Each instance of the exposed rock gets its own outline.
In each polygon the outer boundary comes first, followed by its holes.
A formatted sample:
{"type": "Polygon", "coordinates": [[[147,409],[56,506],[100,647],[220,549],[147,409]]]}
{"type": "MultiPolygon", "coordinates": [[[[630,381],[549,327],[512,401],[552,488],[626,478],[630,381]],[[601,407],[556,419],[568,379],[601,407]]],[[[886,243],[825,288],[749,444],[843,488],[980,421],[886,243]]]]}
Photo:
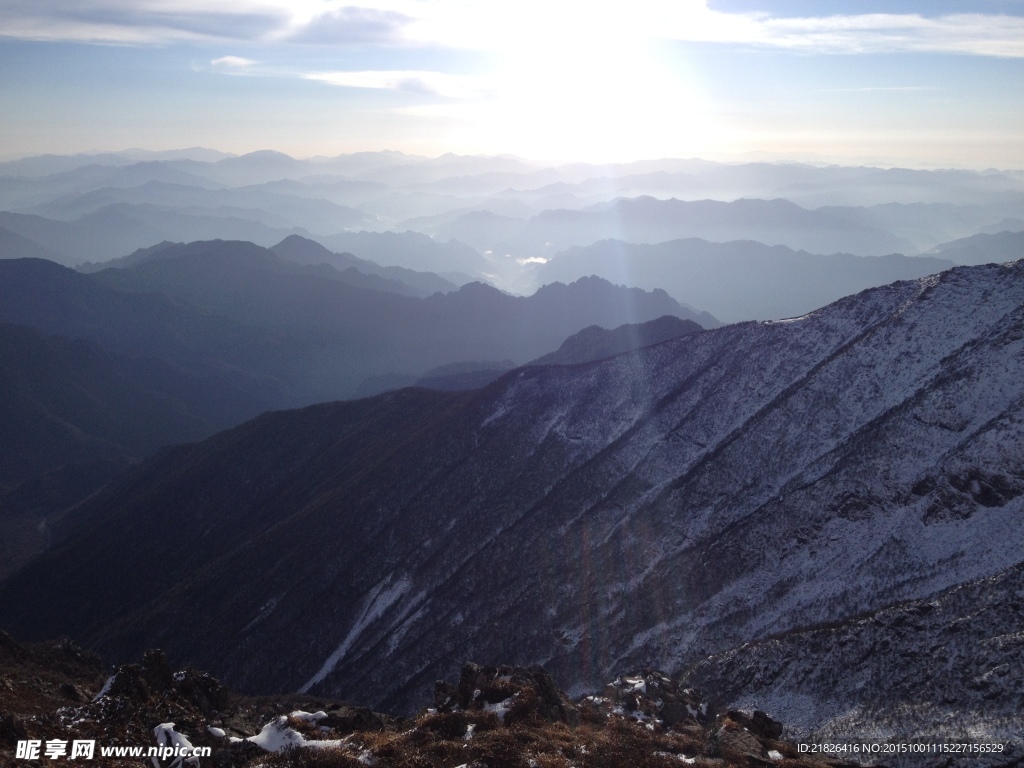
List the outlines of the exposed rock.
{"type": "MultiPolygon", "coordinates": [[[[104,685],[96,676],[85,691],[96,700],[76,707],[64,706],[63,687],[82,685],[56,676],[47,699],[49,710],[33,716],[0,714],[0,757],[12,756],[18,739],[95,739],[98,747],[153,745],[155,732],[170,728],[193,745],[211,750],[200,762],[220,768],[357,768],[364,765],[401,768],[449,768],[456,766],[491,768],[623,768],[671,768],[683,762],[730,768],[783,764],[793,768],[851,765],[801,756],[794,745],[777,739],[781,725],[759,711],[750,716],[734,710],[717,719],[705,714],[707,705],[698,691],[681,688],[678,681],[653,669],[619,677],[605,688],[609,695],[570,700],[543,667],[485,666],[466,662],[457,683],[437,683],[440,707],[428,709],[407,722],[360,707],[301,695],[254,698],[227,694],[212,677],[196,671],[172,672],[162,651],[149,651],[142,664],[122,665],[104,685]],[[213,699],[228,709],[219,712],[203,706],[213,699]],[[677,711],[674,723],[665,713],[677,711]]],[[[6,639],[6,653],[23,658],[16,682],[52,675],[47,656],[6,639]]],[[[137,759],[102,758],[104,768],[137,766],[137,759]]]]}

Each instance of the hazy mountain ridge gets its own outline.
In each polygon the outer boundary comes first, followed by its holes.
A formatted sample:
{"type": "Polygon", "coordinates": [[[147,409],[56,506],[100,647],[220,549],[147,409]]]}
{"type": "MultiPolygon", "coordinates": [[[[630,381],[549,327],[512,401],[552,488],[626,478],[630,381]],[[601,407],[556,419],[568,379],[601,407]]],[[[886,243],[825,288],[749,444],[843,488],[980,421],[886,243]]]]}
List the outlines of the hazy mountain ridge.
{"type": "Polygon", "coordinates": [[[953,261],[932,257],[908,257],[897,254],[881,257],[863,257],[847,254],[817,255],[780,246],[771,247],[755,242],[714,243],[694,238],[650,245],[608,240],[558,253],[546,263],[532,267],[537,281],[571,280],[578,275],[595,274],[614,281],[645,287],[658,286],[668,291],[681,302],[698,306],[726,322],[753,319],[776,319],[802,315],[857,290],[883,285],[901,279],[914,279],[953,267],[953,261]]]}
{"type": "Polygon", "coordinates": [[[421,272],[397,266],[381,266],[370,260],[359,258],[349,253],[335,253],[314,241],[293,234],[270,249],[281,257],[297,263],[318,264],[327,263],[338,269],[354,268],[363,274],[378,276],[389,281],[398,281],[415,290],[415,295],[423,297],[438,292],[448,292],[457,288],[459,284],[449,281],[431,272],[421,272]]]}
{"type": "Polygon", "coordinates": [[[233,158],[199,151],[148,156],[137,153],[73,158],[39,158],[0,164],[0,208],[26,215],[34,213],[66,220],[63,224],[9,220],[9,229],[58,253],[65,264],[116,258],[161,240],[242,239],[269,246],[291,233],[310,235],[333,251],[347,251],[380,264],[436,272],[458,283],[480,278],[519,293],[532,291],[514,260],[549,256],[559,250],[610,237],[649,244],[693,235],[718,242],[748,239],[821,253],[912,254],[1022,218],[1024,191],[1018,176],[1009,172],[934,171],[760,163],[725,164],[694,160],[664,160],[606,166],[579,164],[551,166],[505,157],[417,157],[396,153],[367,153],[301,160],[276,152],[256,152],[233,158]],[[408,242],[368,237],[356,229],[402,235],[408,242]],[[35,176],[16,175],[34,168],[35,176]]]}
{"type": "Polygon", "coordinates": [[[978,264],[1006,262],[1024,258],[1024,231],[1005,231],[993,234],[981,233],[937,246],[931,253],[950,259],[960,264],[978,264]]]}
{"type": "MultiPolygon", "coordinates": [[[[911,243],[883,231],[818,210],[810,211],[786,200],[686,201],[675,199],[661,200],[651,197],[618,199],[579,210],[547,210],[516,226],[514,221],[504,217],[491,216],[497,230],[493,235],[488,227],[480,232],[482,221],[479,216],[466,215],[477,230],[472,243],[480,249],[526,257],[549,257],[561,250],[612,238],[632,243],[651,244],[692,237],[715,241],[751,240],[819,253],[846,251],[861,255],[878,255],[916,250],[911,243]]],[[[439,231],[440,237],[467,240],[468,233],[460,227],[463,217],[439,231]]]]}
{"type": "Polygon", "coordinates": [[[864,292],[796,321],[736,325],[689,336],[594,364],[519,369],[476,393],[452,394],[408,390],[367,400],[267,415],[202,444],[175,449],[82,510],[88,528],[2,585],[0,602],[13,627],[42,636],[65,630],[123,656],[156,642],[248,689],[306,688],[343,695],[359,690],[375,701],[406,705],[467,656],[543,663],[575,687],[589,687],[617,665],[648,663],[675,668],[749,640],[931,594],[1009,567],[1020,560],[1017,533],[1024,495],[1021,435],[1024,264],[968,268],[864,292]],[[156,557],[168,568],[146,569],[156,557]]]}
{"type": "Polygon", "coordinates": [[[556,347],[569,335],[590,324],[617,326],[624,320],[646,320],[666,314],[697,317],[660,290],[648,292],[615,286],[595,278],[545,286],[529,297],[513,297],[477,282],[464,285],[457,291],[421,299],[359,288],[339,280],[326,280],[306,267],[289,266],[272,252],[247,242],[197,242],[161,251],[159,258],[122,269],[111,269],[93,274],[93,280],[119,290],[160,292],[246,325],[266,329],[303,341],[310,354],[295,396],[306,403],[351,396],[364,377],[391,372],[421,373],[442,364],[466,360],[504,358],[524,362],[556,347]]]}
{"type": "Polygon", "coordinates": [[[363,212],[325,200],[251,188],[237,188],[212,190],[158,181],[149,181],[141,185],[128,188],[106,187],[61,197],[22,212],[60,220],[70,221],[115,204],[150,205],[186,213],[215,215],[223,217],[251,218],[269,226],[284,228],[298,227],[323,234],[329,234],[351,228],[372,228],[373,220],[363,212]]]}
{"type": "Polygon", "coordinates": [[[64,259],[60,254],[33,241],[4,228],[0,227],[0,259],[32,258],[45,259],[61,263],[64,259]]]}

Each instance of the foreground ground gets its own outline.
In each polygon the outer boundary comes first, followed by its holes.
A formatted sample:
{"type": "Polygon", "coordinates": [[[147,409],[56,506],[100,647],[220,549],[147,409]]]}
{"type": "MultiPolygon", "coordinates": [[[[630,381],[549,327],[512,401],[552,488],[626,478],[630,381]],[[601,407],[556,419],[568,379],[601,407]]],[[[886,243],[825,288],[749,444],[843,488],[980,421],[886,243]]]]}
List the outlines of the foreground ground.
{"type": "Polygon", "coordinates": [[[166,768],[193,765],[244,768],[364,766],[423,768],[597,768],[695,765],[736,766],[783,766],[845,765],[840,761],[811,759],[781,737],[784,727],[763,713],[713,712],[700,694],[653,670],[617,678],[600,693],[571,702],[542,668],[489,667],[466,663],[458,683],[437,683],[434,704],[411,718],[392,717],[342,702],[307,696],[246,697],[234,694],[209,675],[190,669],[174,672],[160,651],[149,652],[141,664],[123,665],[110,674],[99,658],[68,641],[27,646],[0,632],[0,756],[7,765],[39,766],[79,762],[84,765],[121,766],[154,765],[152,758],[102,755],[101,748],[185,745],[210,748],[209,757],[182,759],[172,755],[157,763],[166,768]],[[49,759],[44,750],[79,740],[96,741],[93,760],[70,760],[70,752],[49,759]],[[33,758],[17,755],[18,742],[39,741],[41,754],[33,758]]]}

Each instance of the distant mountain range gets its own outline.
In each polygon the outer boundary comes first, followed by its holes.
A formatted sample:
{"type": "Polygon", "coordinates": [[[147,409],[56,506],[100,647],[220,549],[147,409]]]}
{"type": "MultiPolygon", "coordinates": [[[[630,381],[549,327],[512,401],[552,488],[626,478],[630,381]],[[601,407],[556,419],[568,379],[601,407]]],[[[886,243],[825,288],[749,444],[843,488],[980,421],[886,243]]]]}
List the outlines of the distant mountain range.
{"type": "Polygon", "coordinates": [[[726,322],[754,319],[776,319],[799,316],[849,294],[902,279],[914,279],[950,268],[955,262],[935,257],[907,257],[896,254],[882,257],[861,257],[848,254],[817,255],[780,246],[771,247],[751,241],[715,243],[693,238],[650,245],[634,244],[610,239],[584,248],[573,248],[557,254],[549,262],[533,266],[537,281],[572,280],[581,275],[597,275],[613,281],[644,287],[659,286],[685,303],[701,307],[726,322]]]}
{"type": "Polygon", "coordinates": [[[1005,231],[993,234],[982,233],[943,244],[935,248],[931,253],[940,257],[950,259],[956,263],[964,265],[1008,262],[1024,258],[1024,231],[1005,231]]]}
{"type": "Polygon", "coordinates": [[[586,246],[605,239],[617,239],[625,242],[653,244],[684,238],[701,238],[713,241],[753,240],[770,245],[783,245],[816,253],[850,252],[859,255],[879,255],[916,250],[912,243],[885,232],[824,210],[808,210],[786,200],[689,201],[640,197],[603,203],[580,210],[547,210],[526,221],[494,215],[466,214],[437,232],[441,239],[457,239],[484,250],[524,257],[549,257],[572,246],[586,246]]]}
{"type": "Polygon", "coordinates": [[[435,272],[458,284],[479,279],[524,294],[538,287],[525,281],[522,262],[609,238],[648,244],[695,236],[720,243],[745,239],[817,253],[848,253],[860,255],[915,254],[963,237],[1017,228],[1024,219],[1024,180],[1013,172],[927,171],[756,163],[729,165],[698,160],[660,160],[598,167],[584,164],[550,166],[507,157],[416,157],[387,151],[302,160],[267,150],[236,157],[201,149],[159,153],[129,152],[67,157],[45,156],[0,164],[0,225],[54,253],[50,257],[68,265],[114,259],[164,240],[243,239],[268,247],[292,233],[313,238],[330,249],[388,266],[435,272]]]}
{"type": "Polygon", "coordinates": [[[190,241],[208,239],[241,239],[269,246],[292,234],[309,234],[303,229],[271,227],[260,222],[234,216],[219,216],[202,213],[194,214],[152,205],[120,203],[101,208],[68,222],[31,215],[0,212],[0,226],[59,254],[61,263],[72,266],[87,262],[101,262],[125,255],[162,241],[190,241]]]}
{"type": "MultiPolygon", "coordinates": [[[[545,664],[573,689],[589,690],[620,665],[683,669],[756,640],[738,653],[767,671],[775,661],[758,655],[772,637],[795,643],[811,631],[843,632],[837,655],[861,690],[847,701],[866,729],[889,728],[906,706],[970,711],[974,738],[993,741],[1005,735],[1011,698],[978,696],[975,683],[1014,667],[1018,645],[1001,630],[1018,597],[998,579],[1021,560],[1019,524],[1024,502],[1021,406],[1024,401],[1024,261],[1005,266],[965,267],[860,293],[794,321],[732,324],[593,363],[521,368],[474,392],[448,393],[416,389],[262,416],[207,441],[165,452],[79,508],[68,537],[0,586],[0,614],[24,638],[68,633],[116,657],[131,658],[156,645],[253,692],[295,689],[411,708],[467,658],[545,664]],[[976,596],[968,636],[985,647],[972,665],[947,666],[942,689],[905,685],[887,674],[853,676],[898,648],[901,674],[946,656],[915,610],[886,610],[899,601],[930,600],[937,621],[962,615],[946,595],[962,583],[976,596]]],[[[820,729],[850,713],[795,696],[772,699],[774,715],[820,729]]],[[[816,654],[788,655],[792,679],[811,674],[810,696],[828,696],[816,654]]],[[[481,285],[452,294],[461,302],[494,301],[481,285]]]]}
{"type": "Polygon", "coordinates": [[[222,189],[209,189],[154,180],[132,187],[106,187],[62,196],[31,208],[23,212],[65,221],[73,220],[113,205],[150,205],[162,210],[175,210],[196,215],[250,219],[268,226],[287,230],[296,227],[324,234],[328,234],[355,228],[362,229],[372,228],[375,222],[363,212],[325,200],[272,191],[261,187],[249,187],[222,189]]]}
{"type": "Polygon", "coordinates": [[[14,232],[0,227],[0,258],[9,259],[30,258],[45,259],[57,262],[62,262],[66,259],[60,254],[14,232]]]}

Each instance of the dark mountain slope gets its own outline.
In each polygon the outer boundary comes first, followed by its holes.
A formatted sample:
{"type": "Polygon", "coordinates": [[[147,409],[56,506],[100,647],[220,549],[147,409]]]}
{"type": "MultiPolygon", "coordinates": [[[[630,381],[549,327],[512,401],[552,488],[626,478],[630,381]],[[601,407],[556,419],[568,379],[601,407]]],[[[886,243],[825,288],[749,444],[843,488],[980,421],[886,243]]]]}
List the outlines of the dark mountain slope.
{"type": "Polygon", "coordinates": [[[914,279],[952,267],[954,262],[939,258],[907,257],[896,254],[882,257],[862,257],[845,254],[820,255],[747,241],[713,243],[694,238],[649,245],[628,244],[617,240],[600,241],[589,247],[568,249],[536,269],[540,281],[571,280],[583,275],[596,274],[610,280],[640,287],[661,287],[682,302],[702,308],[726,322],[753,319],[773,319],[798,316],[849,294],[902,279],[914,279]]]}
{"type": "Polygon", "coordinates": [[[200,439],[266,410],[267,403],[239,391],[223,378],[197,374],[159,358],[106,352],[93,341],[51,336],[23,326],[0,324],[0,485],[0,577],[5,576],[45,546],[60,513],[107,482],[112,476],[164,445],[200,439]]]}
{"type": "Polygon", "coordinates": [[[199,374],[220,378],[237,389],[269,403],[285,404],[289,402],[288,382],[281,379],[293,370],[305,349],[299,340],[243,325],[156,293],[128,293],[103,286],[90,277],[42,259],[0,260],[0,321],[30,326],[54,335],[91,338],[107,349],[167,360],[199,374]]]}
{"type": "Polygon", "coordinates": [[[8,481],[91,458],[138,459],[162,445],[199,439],[259,413],[267,406],[254,398],[246,398],[230,387],[196,377],[159,359],[110,354],[89,340],[50,336],[23,326],[0,324],[0,420],[4,425],[4,440],[0,450],[0,481],[8,481]]]}
{"type": "Polygon", "coordinates": [[[1019,533],[1024,506],[1024,263],[968,268],[864,292],[797,320],[727,326],[591,364],[518,369],[480,391],[457,394],[407,390],[366,400],[267,415],[199,445],[182,447],[153,460],[116,488],[81,509],[82,533],[35,561],[0,587],[0,617],[25,638],[67,632],[122,657],[159,644],[249,690],[305,689],[409,706],[468,657],[544,663],[575,688],[591,686],[620,664],[681,668],[714,652],[801,626],[842,619],[996,573],[1020,560],[1019,533]]]}

